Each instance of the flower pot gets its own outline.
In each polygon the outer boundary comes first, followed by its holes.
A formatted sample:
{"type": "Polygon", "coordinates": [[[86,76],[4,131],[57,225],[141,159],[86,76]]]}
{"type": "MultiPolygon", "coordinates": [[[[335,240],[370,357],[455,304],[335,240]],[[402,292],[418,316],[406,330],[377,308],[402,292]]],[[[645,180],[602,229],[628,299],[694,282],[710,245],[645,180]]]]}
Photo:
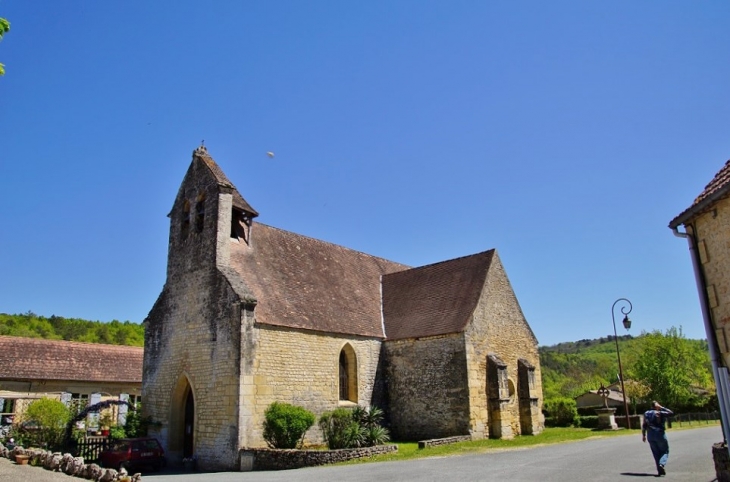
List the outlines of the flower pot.
{"type": "Polygon", "coordinates": [[[102,429],[101,431],[101,435],[104,436],[109,436],[110,430],[108,429],[102,429]]]}
{"type": "Polygon", "coordinates": [[[29,461],[30,457],[31,456],[25,455],[16,455],[15,458],[16,464],[21,465],[27,465],[29,461]]]}

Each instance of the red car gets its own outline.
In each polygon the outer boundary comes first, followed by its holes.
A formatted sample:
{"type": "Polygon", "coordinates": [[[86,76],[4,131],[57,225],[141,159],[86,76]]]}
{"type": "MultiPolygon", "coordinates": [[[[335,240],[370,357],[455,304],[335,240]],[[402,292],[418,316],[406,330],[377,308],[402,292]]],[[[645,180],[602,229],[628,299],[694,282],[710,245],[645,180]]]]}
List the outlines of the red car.
{"type": "Polygon", "coordinates": [[[103,467],[114,468],[118,470],[124,467],[128,473],[132,473],[139,468],[144,467],[157,471],[166,465],[164,451],[156,438],[133,438],[131,439],[121,439],[112,442],[110,447],[100,454],[100,462],[103,467]]]}

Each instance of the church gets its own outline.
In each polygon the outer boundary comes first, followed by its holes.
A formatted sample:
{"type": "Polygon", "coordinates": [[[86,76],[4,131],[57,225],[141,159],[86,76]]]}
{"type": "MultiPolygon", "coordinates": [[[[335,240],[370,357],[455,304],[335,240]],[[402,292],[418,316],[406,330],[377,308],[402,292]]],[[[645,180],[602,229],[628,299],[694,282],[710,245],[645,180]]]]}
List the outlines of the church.
{"type": "MultiPolygon", "coordinates": [[[[146,319],[142,390],[144,412],[156,423],[149,434],[160,439],[172,464],[192,455],[203,470],[237,470],[240,449],[267,446],[262,436],[264,411],[274,401],[302,406],[318,415],[336,408],[375,405],[384,410],[392,440],[420,440],[462,435],[478,438],[509,438],[540,433],[543,428],[541,379],[537,341],[524,316],[495,249],[415,268],[257,222],[258,213],[243,197],[203,146],[196,148],[169,215],[170,223],[166,284],[146,319]]],[[[306,433],[305,444],[323,443],[317,424],[306,433]]]]}

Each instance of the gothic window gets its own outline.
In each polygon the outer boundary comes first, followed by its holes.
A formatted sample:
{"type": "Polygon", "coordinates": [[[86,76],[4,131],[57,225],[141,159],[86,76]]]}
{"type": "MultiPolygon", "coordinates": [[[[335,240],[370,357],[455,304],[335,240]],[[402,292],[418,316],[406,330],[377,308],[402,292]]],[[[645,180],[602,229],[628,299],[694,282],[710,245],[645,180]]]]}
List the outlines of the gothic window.
{"type": "Polygon", "coordinates": [[[181,223],[181,236],[183,239],[187,237],[189,233],[190,225],[190,203],[186,200],[183,206],[183,209],[181,223]]]}
{"type": "Polygon", "coordinates": [[[340,401],[357,403],[358,399],[357,364],[356,355],[354,350],[350,344],[346,344],[341,350],[339,356],[339,399],[340,401]]]}
{"type": "Polygon", "coordinates": [[[195,209],[195,226],[198,233],[202,232],[204,226],[205,206],[205,194],[200,194],[197,199],[195,209]]]}
{"type": "Polygon", "coordinates": [[[339,360],[339,400],[349,400],[349,395],[348,390],[349,386],[348,379],[348,369],[347,358],[343,350],[342,352],[341,350],[339,360]]]}

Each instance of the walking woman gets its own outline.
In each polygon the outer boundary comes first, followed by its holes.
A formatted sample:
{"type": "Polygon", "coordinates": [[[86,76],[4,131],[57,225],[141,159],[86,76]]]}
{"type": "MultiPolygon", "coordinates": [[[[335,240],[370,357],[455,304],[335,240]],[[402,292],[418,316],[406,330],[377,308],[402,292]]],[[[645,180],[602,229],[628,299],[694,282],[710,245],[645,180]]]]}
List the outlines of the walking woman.
{"type": "Polygon", "coordinates": [[[669,452],[669,446],[665,431],[665,424],[667,417],[672,416],[673,412],[669,409],[660,405],[657,401],[653,401],[651,410],[646,411],[644,415],[644,421],[642,427],[642,434],[643,442],[649,442],[659,476],[666,475],[665,467],[668,460],[669,452]]]}

